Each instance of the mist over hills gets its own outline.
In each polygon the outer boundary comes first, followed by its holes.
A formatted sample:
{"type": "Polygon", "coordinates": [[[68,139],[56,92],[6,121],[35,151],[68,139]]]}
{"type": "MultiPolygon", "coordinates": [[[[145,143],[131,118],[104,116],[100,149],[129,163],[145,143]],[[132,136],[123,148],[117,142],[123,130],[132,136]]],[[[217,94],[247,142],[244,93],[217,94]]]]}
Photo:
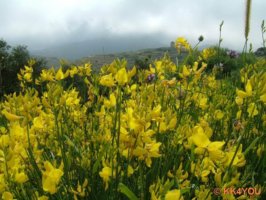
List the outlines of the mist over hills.
{"type": "Polygon", "coordinates": [[[158,36],[137,36],[131,35],[133,36],[128,36],[104,38],[99,38],[91,40],[85,40],[81,42],[74,42],[48,48],[40,50],[31,50],[31,54],[36,56],[49,57],[64,58],[70,60],[74,60],[95,55],[108,54],[112,53],[116,53],[128,51],[133,51],[141,49],[152,48],[156,48],[164,46],[169,46],[171,41],[167,39],[163,40],[158,40],[158,36]]]}

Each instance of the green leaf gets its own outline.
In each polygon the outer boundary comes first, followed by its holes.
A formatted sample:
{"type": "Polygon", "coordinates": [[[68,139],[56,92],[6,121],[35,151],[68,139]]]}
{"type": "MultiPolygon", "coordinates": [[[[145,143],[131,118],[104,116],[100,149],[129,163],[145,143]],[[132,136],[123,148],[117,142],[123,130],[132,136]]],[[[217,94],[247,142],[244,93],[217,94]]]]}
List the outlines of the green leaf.
{"type": "Polygon", "coordinates": [[[100,160],[99,159],[94,163],[92,172],[94,175],[97,171],[100,165],[100,160]]]}
{"type": "Polygon", "coordinates": [[[162,193],[162,195],[166,195],[166,194],[174,185],[174,180],[173,180],[170,182],[167,181],[167,182],[164,186],[162,193]]]}
{"type": "Polygon", "coordinates": [[[119,183],[118,187],[118,191],[119,191],[125,195],[131,200],[138,200],[138,199],[134,193],[125,185],[123,183],[119,183]]]}
{"type": "Polygon", "coordinates": [[[258,137],[254,139],[249,146],[248,146],[243,154],[244,154],[245,157],[246,155],[256,144],[261,138],[262,137],[258,137]]]}

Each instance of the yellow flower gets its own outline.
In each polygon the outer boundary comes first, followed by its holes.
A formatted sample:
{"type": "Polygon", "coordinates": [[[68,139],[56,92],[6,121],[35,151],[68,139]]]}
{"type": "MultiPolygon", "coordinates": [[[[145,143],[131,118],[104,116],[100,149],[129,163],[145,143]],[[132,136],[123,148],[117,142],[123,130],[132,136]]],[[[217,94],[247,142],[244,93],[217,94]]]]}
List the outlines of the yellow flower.
{"type": "Polygon", "coordinates": [[[86,63],[84,66],[84,75],[89,76],[90,76],[92,70],[91,67],[91,63],[86,63]]]}
{"type": "MultiPolygon", "coordinates": [[[[220,150],[225,143],[224,141],[220,142],[221,141],[217,141],[211,142],[207,136],[204,132],[204,131],[201,126],[196,126],[194,129],[195,133],[191,137],[192,140],[195,145],[200,148],[204,148],[208,150],[209,154],[209,157],[214,161],[220,161],[223,157],[224,159],[224,155],[223,151],[220,150]]],[[[203,152],[203,150],[201,153],[200,149],[197,149],[197,153],[200,154],[204,153],[203,152]]]]}
{"type": "Polygon", "coordinates": [[[184,198],[182,196],[181,198],[181,194],[180,190],[176,189],[172,190],[171,190],[167,192],[165,196],[165,200],[180,200],[184,198]]]}
{"type": "Polygon", "coordinates": [[[247,110],[249,114],[249,117],[253,117],[257,115],[258,115],[259,111],[258,113],[257,106],[256,107],[255,103],[250,103],[247,110]]]}
{"type": "Polygon", "coordinates": [[[260,96],[260,101],[262,101],[265,105],[266,103],[266,94],[264,94],[260,96]]]}
{"type": "Polygon", "coordinates": [[[77,196],[84,197],[85,197],[86,187],[88,185],[88,181],[86,178],[81,186],[79,182],[78,181],[78,185],[76,190],[72,189],[71,190],[71,191],[74,195],[74,199],[76,200],[78,199],[77,196]]]}
{"type": "Polygon", "coordinates": [[[132,166],[130,165],[128,165],[127,172],[127,176],[130,177],[134,172],[134,170],[132,166]]]}
{"type": "Polygon", "coordinates": [[[183,73],[181,74],[185,77],[189,76],[191,72],[190,71],[184,64],[183,69],[183,73]]]}
{"type": "Polygon", "coordinates": [[[171,130],[175,129],[177,122],[177,118],[174,116],[170,121],[167,127],[167,129],[171,130]]]}
{"type": "Polygon", "coordinates": [[[208,149],[210,159],[214,161],[220,161],[224,158],[225,154],[224,153],[221,149],[225,143],[224,141],[220,142],[221,141],[214,141],[216,142],[212,142],[209,144],[207,149],[208,149]]]}
{"type": "Polygon", "coordinates": [[[243,104],[243,98],[242,98],[238,96],[235,98],[235,100],[237,104],[238,106],[239,104],[239,106],[243,104]]]}
{"type": "Polygon", "coordinates": [[[69,74],[72,79],[74,76],[74,75],[78,74],[78,68],[75,66],[73,67],[69,70],[69,74]]]}
{"type": "Polygon", "coordinates": [[[200,174],[202,182],[207,183],[208,181],[208,175],[210,174],[210,170],[205,170],[201,171],[201,174],[200,174]]]}
{"type": "Polygon", "coordinates": [[[244,98],[252,96],[252,86],[250,80],[248,80],[246,85],[245,87],[245,91],[237,89],[236,90],[237,96],[240,98],[244,99],[244,98]]]}
{"type": "Polygon", "coordinates": [[[124,85],[128,82],[128,76],[125,68],[123,68],[119,70],[115,76],[115,78],[119,85],[123,86],[124,85]]]}
{"type": "Polygon", "coordinates": [[[42,70],[41,74],[40,75],[40,80],[43,81],[53,81],[54,79],[54,73],[55,73],[53,68],[52,68],[48,70],[42,70]]]}
{"type": "Polygon", "coordinates": [[[112,169],[109,167],[104,167],[101,172],[99,172],[100,177],[102,178],[105,183],[105,190],[109,189],[108,188],[108,183],[112,174],[112,169]]]}
{"type": "Polygon", "coordinates": [[[260,145],[259,144],[257,151],[256,152],[258,157],[262,157],[262,156],[264,152],[264,148],[265,150],[264,145],[264,144],[260,145]]]}
{"type": "Polygon", "coordinates": [[[167,81],[167,85],[170,86],[174,86],[175,85],[177,81],[176,82],[176,78],[172,78],[171,80],[167,81]]]}
{"type": "Polygon", "coordinates": [[[50,199],[46,196],[45,196],[38,197],[38,200],[48,200],[50,199]]]}
{"type": "Polygon", "coordinates": [[[214,57],[216,54],[216,50],[212,48],[207,48],[203,50],[201,54],[201,56],[205,61],[212,57],[214,57]]]}
{"type": "Polygon", "coordinates": [[[150,142],[152,143],[147,143],[144,148],[139,146],[134,150],[133,154],[139,158],[137,159],[144,160],[145,160],[146,166],[151,167],[152,162],[151,158],[156,158],[161,156],[161,154],[159,152],[159,148],[161,145],[161,143],[160,142],[156,143],[155,141],[150,142]]]}
{"type": "Polygon", "coordinates": [[[152,120],[158,120],[160,118],[161,112],[161,105],[156,106],[152,111],[151,114],[152,120]]]}
{"type": "Polygon", "coordinates": [[[20,74],[18,74],[18,78],[21,82],[22,80],[22,76],[24,81],[25,80],[27,82],[31,82],[32,80],[32,76],[33,68],[30,66],[31,67],[25,66],[25,69],[21,69],[20,72],[20,74]]]}
{"type": "Polygon", "coordinates": [[[187,50],[191,50],[191,46],[190,45],[185,38],[181,37],[180,37],[176,39],[175,46],[179,53],[181,52],[181,48],[183,47],[184,48],[187,50]]]}
{"type": "Polygon", "coordinates": [[[195,198],[191,199],[194,200],[204,200],[202,199],[207,200],[211,200],[212,198],[212,196],[209,188],[208,190],[205,185],[200,185],[200,188],[198,189],[196,189],[195,194],[195,198]]]}
{"type": "Polygon", "coordinates": [[[4,148],[8,147],[8,146],[10,142],[10,140],[9,135],[5,134],[5,135],[0,136],[0,148],[4,148]]]}
{"type": "Polygon", "coordinates": [[[244,98],[248,97],[248,94],[245,92],[241,90],[237,89],[236,90],[237,96],[240,98],[244,99],[244,98]]]}
{"type": "Polygon", "coordinates": [[[61,67],[60,67],[57,72],[55,76],[56,80],[61,80],[65,78],[64,74],[61,67]]]}
{"type": "Polygon", "coordinates": [[[26,73],[24,74],[24,78],[27,82],[31,82],[32,80],[32,74],[30,73],[26,73]]]}
{"type": "Polygon", "coordinates": [[[128,79],[130,79],[135,75],[137,71],[135,65],[132,70],[128,72],[128,79]]]}
{"type": "Polygon", "coordinates": [[[221,186],[222,184],[222,175],[221,177],[222,173],[220,169],[218,169],[216,173],[215,171],[214,177],[215,183],[216,181],[217,186],[221,186]]]}
{"type": "Polygon", "coordinates": [[[102,76],[100,80],[100,84],[104,86],[111,87],[115,85],[115,83],[111,72],[110,74],[102,76]]]}
{"type": "Polygon", "coordinates": [[[229,166],[231,162],[232,162],[232,166],[242,167],[244,166],[246,162],[244,154],[242,152],[242,145],[240,145],[240,147],[235,157],[234,156],[236,148],[235,146],[233,150],[234,151],[224,153],[226,154],[226,158],[224,162],[225,166],[229,166]],[[233,159],[234,157],[233,163],[232,160],[233,159]]]}
{"type": "Polygon", "coordinates": [[[13,195],[9,192],[4,192],[2,195],[2,200],[13,200],[13,195]]]}
{"type": "Polygon", "coordinates": [[[248,80],[246,85],[245,88],[246,92],[248,96],[252,96],[252,86],[250,80],[248,80]]]}
{"type": "Polygon", "coordinates": [[[198,100],[198,104],[201,109],[205,109],[207,107],[207,103],[208,101],[207,97],[206,97],[202,95],[200,95],[198,100]]]}
{"type": "Polygon", "coordinates": [[[194,130],[196,133],[192,136],[192,140],[194,144],[198,147],[204,148],[208,146],[211,143],[209,139],[205,133],[204,132],[203,128],[199,126],[195,126],[194,130]]]}
{"type": "Polygon", "coordinates": [[[8,112],[5,110],[4,111],[3,109],[2,114],[4,114],[5,117],[10,121],[14,121],[18,120],[22,118],[21,116],[18,116],[8,112]]]}
{"type": "Polygon", "coordinates": [[[42,180],[43,190],[50,193],[51,194],[55,194],[57,191],[57,185],[59,184],[60,180],[64,173],[63,172],[60,168],[58,169],[53,167],[53,166],[50,162],[46,161],[45,162],[44,164],[45,170],[43,173],[42,180]]]}
{"type": "Polygon", "coordinates": [[[35,117],[33,120],[33,124],[34,128],[36,128],[38,130],[43,129],[45,124],[44,120],[42,116],[37,116],[39,117],[35,117]]]}
{"type": "Polygon", "coordinates": [[[104,99],[104,105],[109,108],[114,107],[116,104],[116,98],[113,92],[112,94],[111,92],[110,96],[110,100],[104,99]]]}
{"type": "Polygon", "coordinates": [[[23,172],[19,173],[17,173],[15,177],[16,182],[21,183],[21,184],[26,182],[27,180],[28,182],[28,176],[23,172]]]}
{"type": "Polygon", "coordinates": [[[223,118],[224,114],[221,110],[216,110],[214,114],[216,120],[221,120],[223,118]]]}

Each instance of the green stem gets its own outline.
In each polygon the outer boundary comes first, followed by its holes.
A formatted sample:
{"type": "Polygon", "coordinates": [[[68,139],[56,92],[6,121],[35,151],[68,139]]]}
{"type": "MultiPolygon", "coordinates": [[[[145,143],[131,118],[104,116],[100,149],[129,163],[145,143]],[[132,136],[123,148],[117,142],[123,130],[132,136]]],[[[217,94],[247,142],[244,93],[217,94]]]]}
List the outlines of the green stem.
{"type": "Polygon", "coordinates": [[[227,170],[229,172],[232,166],[234,160],[240,147],[242,138],[242,135],[240,135],[240,138],[239,136],[237,147],[234,154],[232,159],[227,170]]]}
{"type": "Polygon", "coordinates": [[[116,174],[116,192],[118,187],[119,181],[119,170],[118,170],[120,162],[120,154],[119,150],[120,144],[120,135],[121,119],[121,102],[122,98],[121,97],[121,89],[119,86],[118,91],[118,96],[117,105],[118,115],[118,119],[117,136],[117,142],[116,140],[117,146],[117,157],[116,174]]]}

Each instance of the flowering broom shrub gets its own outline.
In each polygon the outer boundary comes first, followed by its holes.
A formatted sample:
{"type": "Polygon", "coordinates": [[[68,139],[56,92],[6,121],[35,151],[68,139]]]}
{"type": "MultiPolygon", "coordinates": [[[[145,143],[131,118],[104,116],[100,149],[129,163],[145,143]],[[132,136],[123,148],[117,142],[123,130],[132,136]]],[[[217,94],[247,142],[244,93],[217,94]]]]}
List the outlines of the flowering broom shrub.
{"type": "MultiPolygon", "coordinates": [[[[266,59],[261,59],[252,65],[246,65],[240,70],[240,85],[234,85],[231,79],[216,79],[216,72],[204,73],[208,67],[202,60],[191,65],[183,64],[178,66],[166,56],[150,65],[149,69],[138,70],[134,67],[128,70],[126,60],[116,60],[109,65],[103,66],[99,74],[92,73],[91,65],[73,66],[64,72],[60,67],[56,72],[53,68],[43,70],[38,78],[32,79],[32,67],[30,63],[19,74],[21,93],[6,96],[4,101],[0,103],[0,192],[2,199],[37,200],[99,199],[150,199],[155,200],[208,199],[239,199],[262,198],[265,191],[266,169],[265,143],[266,117],[265,111],[266,99],[266,59]],[[70,81],[78,78],[83,87],[77,88],[70,81]],[[240,188],[252,188],[252,192],[245,191],[240,188]],[[237,188],[230,192],[227,188],[237,188]],[[221,191],[218,195],[217,188],[221,191]]],[[[177,48],[191,48],[185,39],[177,39],[177,48]]]]}

